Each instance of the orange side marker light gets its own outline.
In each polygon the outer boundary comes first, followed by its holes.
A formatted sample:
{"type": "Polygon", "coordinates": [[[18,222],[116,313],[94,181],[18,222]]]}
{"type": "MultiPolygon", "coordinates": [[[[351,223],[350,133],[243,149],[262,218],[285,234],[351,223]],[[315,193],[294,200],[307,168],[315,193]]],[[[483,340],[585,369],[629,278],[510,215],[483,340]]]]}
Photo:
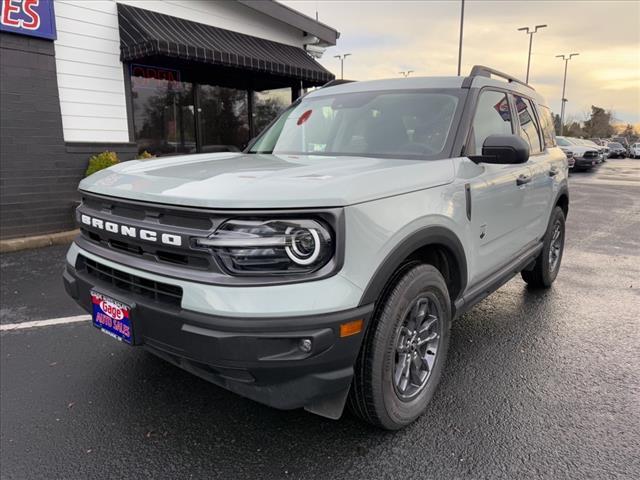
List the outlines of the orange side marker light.
{"type": "Polygon", "coordinates": [[[363,319],[357,319],[359,320],[354,320],[340,325],[340,338],[351,336],[359,333],[362,331],[363,323],[363,319]]]}

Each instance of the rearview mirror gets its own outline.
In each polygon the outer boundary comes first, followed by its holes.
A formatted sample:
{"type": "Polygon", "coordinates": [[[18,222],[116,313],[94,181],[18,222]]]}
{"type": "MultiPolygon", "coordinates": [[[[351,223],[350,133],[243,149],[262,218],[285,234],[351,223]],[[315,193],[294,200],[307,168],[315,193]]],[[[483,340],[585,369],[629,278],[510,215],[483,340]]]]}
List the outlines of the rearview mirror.
{"type": "Polygon", "coordinates": [[[513,134],[509,135],[491,135],[486,138],[483,144],[481,156],[470,157],[471,160],[477,163],[506,164],[517,164],[526,163],[529,158],[529,144],[519,136],[513,134]]]}

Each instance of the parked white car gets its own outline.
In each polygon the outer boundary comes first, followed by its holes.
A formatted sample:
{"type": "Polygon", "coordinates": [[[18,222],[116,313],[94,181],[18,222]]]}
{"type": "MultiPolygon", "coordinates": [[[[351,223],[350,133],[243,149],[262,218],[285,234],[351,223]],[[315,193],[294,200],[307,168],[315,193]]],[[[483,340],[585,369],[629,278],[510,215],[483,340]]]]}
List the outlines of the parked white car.
{"type": "Polygon", "coordinates": [[[630,148],[630,157],[633,158],[640,158],[640,142],[638,142],[633,144],[632,144],[630,148]]]}

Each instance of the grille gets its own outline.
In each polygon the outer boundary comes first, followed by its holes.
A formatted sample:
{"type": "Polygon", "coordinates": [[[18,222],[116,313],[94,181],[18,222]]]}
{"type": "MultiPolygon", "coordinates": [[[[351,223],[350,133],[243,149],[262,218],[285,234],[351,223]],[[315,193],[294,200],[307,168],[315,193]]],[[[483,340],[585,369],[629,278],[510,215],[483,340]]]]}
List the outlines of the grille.
{"type": "Polygon", "coordinates": [[[104,248],[143,259],[150,262],[169,264],[187,269],[207,271],[218,271],[218,266],[208,251],[192,247],[189,243],[189,237],[207,237],[226,217],[218,213],[185,207],[167,206],[151,204],[142,204],[132,201],[95,196],[85,193],[76,214],[83,238],[104,248]],[[160,242],[148,242],[135,238],[122,236],[118,232],[95,228],[90,225],[83,224],[80,220],[82,214],[140,229],[145,228],[155,231],[182,235],[182,246],[165,245],[160,242]]]}
{"type": "Polygon", "coordinates": [[[139,243],[135,243],[109,238],[107,235],[81,228],[81,232],[84,238],[102,246],[121,252],[156,262],[167,263],[194,269],[205,270],[212,269],[213,259],[208,253],[191,251],[185,249],[181,251],[172,251],[164,250],[153,245],[139,243]]]}
{"type": "Polygon", "coordinates": [[[177,306],[181,306],[182,294],[182,288],[176,286],[150,280],[115,269],[99,263],[80,254],[76,263],[76,270],[85,272],[91,277],[111,285],[116,289],[144,297],[155,301],[161,303],[177,306]]]}
{"type": "Polygon", "coordinates": [[[586,158],[597,158],[598,156],[598,152],[594,151],[586,151],[583,157],[586,158]]]}

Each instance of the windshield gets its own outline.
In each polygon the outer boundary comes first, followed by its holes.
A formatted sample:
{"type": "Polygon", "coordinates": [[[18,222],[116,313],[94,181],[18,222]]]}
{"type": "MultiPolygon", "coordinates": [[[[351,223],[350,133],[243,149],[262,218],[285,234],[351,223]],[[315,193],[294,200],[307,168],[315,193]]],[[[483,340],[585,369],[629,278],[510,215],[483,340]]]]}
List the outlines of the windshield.
{"type": "Polygon", "coordinates": [[[618,143],[614,142],[611,142],[608,144],[609,148],[622,148],[622,145],[618,143]]]}
{"type": "Polygon", "coordinates": [[[443,152],[459,102],[460,90],[444,91],[411,91],[357,92],[345,94],[306,97],[286,111],[264,132],[250,149],[248,153],[273,153],[327,155],[380,156],[400,158],[416,158],[435,157],[443,152]]]}
{"type": "Polygon", "coordinates": [[[558,145],[563,146],[570,146],[573,144],[563,137],[556,137],[558,145]]]}

